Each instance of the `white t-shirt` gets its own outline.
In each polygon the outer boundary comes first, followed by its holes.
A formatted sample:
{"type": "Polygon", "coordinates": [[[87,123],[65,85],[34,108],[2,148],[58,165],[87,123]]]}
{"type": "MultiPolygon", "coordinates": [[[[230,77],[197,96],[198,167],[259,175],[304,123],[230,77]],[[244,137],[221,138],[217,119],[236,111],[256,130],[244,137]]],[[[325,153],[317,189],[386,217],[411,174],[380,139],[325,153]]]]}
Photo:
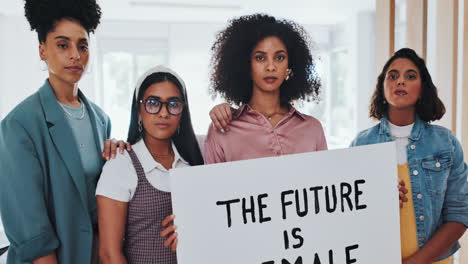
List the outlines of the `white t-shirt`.
{"type": "MultiPolygon", "coordinates": [[[[138,180],[137,175],[130,156],[126,151],[123,155],[119,152],[114,159],[107,161],[103,168],[96,190],[96,195],[101,195],[116,200],[124,202],[129,202],[132,198],[136,189],[138,180]]],[[[157,189],[163,191],[170,192],[169,177],[169,171],[165,169],[162,165],[153,159],[143,140],[141,140],[132,145],[132,149],[136,154],[141,164],[146,175],[146,177],[150,184],[157,189]]],[[[180,168],[190,166],[179,154],[174,144],[171,145],[174,152],[174,161],[171,168],[180,168]]]]}
{"type": "Polygon", "coordinates": [[[406,126],[397,126],[389,122],[389,127],[391,136],[395,139],[397,151],[397,158],[398,164],[402,165],[407,163],[407,146],[409,142],[408,138],[411,134],[412,129],[414,125],[414,123],[406,126]]]}

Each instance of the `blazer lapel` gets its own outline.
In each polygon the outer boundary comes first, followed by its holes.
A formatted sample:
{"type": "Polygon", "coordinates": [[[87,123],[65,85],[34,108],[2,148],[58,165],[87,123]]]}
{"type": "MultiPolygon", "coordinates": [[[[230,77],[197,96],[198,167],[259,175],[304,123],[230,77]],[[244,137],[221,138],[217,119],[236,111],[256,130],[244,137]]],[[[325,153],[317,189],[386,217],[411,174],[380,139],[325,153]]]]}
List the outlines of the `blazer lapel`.
{"type": "MultiPolygon", "coordinates": [[[[100,153],[104,150],[103,149],[104,140],[107,139],[106,132],[106,125],[104,119],[103,121],[89,102],[88,102],[87,98],[83,95],[81,91],[79,91],[79,96],[83,103],[85,103],[86,108],[88,112],[93,132],[97,152],[100,153]]],[[[101,159],[101,163],[103,166],[104,162],[104,159],[101,159]]]]}
{"type": "Polygon", "coordinates": [[[80,198],[85,209],[88,213],[88,204],[87,187],[79,153],[72,131],[58,103],[51,87],[48,81],[39,89],[39,93],[42,106],[49,129],[49,133],[55,146],[59,153],[65,165],[75,184],[80,196],[80,198]]]}

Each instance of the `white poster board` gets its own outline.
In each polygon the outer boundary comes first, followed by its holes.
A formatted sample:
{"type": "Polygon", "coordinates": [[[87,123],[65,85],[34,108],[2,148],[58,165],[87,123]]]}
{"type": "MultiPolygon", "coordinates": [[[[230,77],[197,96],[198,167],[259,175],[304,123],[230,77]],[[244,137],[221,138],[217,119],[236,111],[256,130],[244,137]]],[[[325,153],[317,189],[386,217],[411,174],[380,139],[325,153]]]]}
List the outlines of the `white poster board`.
{"type": "Polygon", "coordinates": [[[396,155],[394,142],[346,149],[283,156],[177,169],[171,170],[171,191],[179,242],[177,252],[178,264],[307,264],[348,264],[352,263],[367,264],[392,264],[401,263],[396,155]]]}

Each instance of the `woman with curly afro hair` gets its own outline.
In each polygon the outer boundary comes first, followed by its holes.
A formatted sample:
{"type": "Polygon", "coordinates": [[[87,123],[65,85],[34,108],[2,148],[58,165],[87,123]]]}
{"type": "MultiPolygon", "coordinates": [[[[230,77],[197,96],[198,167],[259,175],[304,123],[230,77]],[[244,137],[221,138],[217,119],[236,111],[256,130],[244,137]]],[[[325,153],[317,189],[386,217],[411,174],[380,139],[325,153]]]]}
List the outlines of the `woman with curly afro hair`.
{"type": "Polygon", "coordinates": [[[254,14],[237,18],[231,21],[225,30],[220,32],[212,48],[213,52],[211,85],[213,93],[220,95],[226,100],[239,106],[237,110],[231,110],[228,104],[222,104],[213,108],[210,114],[212,120],[205,143],[205,163],[215,163],[323,150],[327,149],[323,128],[317,119],[301,113],[294,108],[292,103],[297,100],[317,100],[321,86],[315,67],[315,62],[310,50],[308,36],[302,27],[291,21],[278,19],[264,14],[254,14]]]}
{"type": "Polygon", "coordinates": [[[97,231],[97,218],[95,194],[96,186],[104,161],[101,155],[103,143],[109,136],[111,127],[109,118],[100,108],[87,99],[78,88],[78,84],[88,64],[89,56],[89,34],[95,30],[100,21],[101,11],[95,0],[27,0],[25,4],[25,13],[32,29],[38,33],[40,58],[48,65],[48,78],[37,91],[14,108],[0,123],[0,162],[0,208],[5,231],[10,243],[7,260],[7,264],[34,263],[63,263],[72,264],[95,263],[97,254],[93,245],[97,231]]]}

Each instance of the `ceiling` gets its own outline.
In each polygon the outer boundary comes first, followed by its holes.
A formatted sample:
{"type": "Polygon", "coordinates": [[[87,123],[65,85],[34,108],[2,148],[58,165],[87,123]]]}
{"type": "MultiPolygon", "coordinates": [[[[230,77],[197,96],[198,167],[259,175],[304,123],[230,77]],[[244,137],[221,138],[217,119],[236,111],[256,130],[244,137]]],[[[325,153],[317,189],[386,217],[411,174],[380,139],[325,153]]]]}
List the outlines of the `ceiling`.
{"type": "MultiPolygon", "coordinates": [[[[236,16],[260,12],[271,14],[275,16],[291,19],[303,24],[318,24],[322,25],[335,24],[344,20],[352,14],[361,11],[375,10],[375,0],[357,0],[353,1],[345,0],[254,0],[238,0],[234,1],[226,0],[98,0],[103,11],[103,19],[108,20],[131,20],[135,21],[142,20],[148,21],[173,22],[213,23],[214,22],[224,23],[229,19],[236,16]]],[[[6,14],[23,15],[23,1],[19,0],[1,0],[0,7],[0,14],[6,14]]]]}

